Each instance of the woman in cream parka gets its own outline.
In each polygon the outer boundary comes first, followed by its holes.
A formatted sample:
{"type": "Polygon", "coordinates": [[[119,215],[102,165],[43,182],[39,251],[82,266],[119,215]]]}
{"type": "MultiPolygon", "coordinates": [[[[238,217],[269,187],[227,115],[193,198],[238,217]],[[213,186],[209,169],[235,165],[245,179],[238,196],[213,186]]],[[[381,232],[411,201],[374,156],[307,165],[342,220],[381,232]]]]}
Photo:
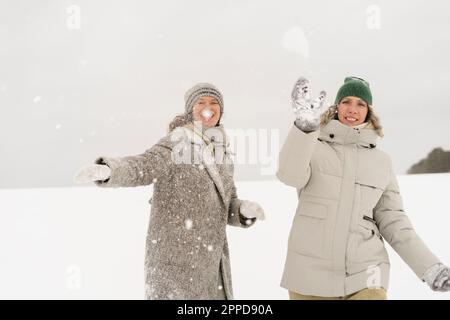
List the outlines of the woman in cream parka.
{"type": "Polygon", "coordinates": [[[389,243],[420,279],[427,282],[434,291],[450,291],[449,271],[429,249],[416,233],[404,210],[400,192],[390,157],[376,146],[378,138],[383,136],[380,122],[372,106],[372,95],[368,83],[362,79],[348,76],[338,92],[334,105],[326,109],[323,104],[326,94],[323,90],[317,99],[311,101],[309,83],[304,77],[297,81],[292,94],[292,103],[297,118],[286,139],[280,153],[277,177],[284,183],[297,189],[299,201],[288,241],[288,251],[281,286],[289,290],[290,299],[385,299],[389,281],[389,261],[384,242],[389,243]]]}

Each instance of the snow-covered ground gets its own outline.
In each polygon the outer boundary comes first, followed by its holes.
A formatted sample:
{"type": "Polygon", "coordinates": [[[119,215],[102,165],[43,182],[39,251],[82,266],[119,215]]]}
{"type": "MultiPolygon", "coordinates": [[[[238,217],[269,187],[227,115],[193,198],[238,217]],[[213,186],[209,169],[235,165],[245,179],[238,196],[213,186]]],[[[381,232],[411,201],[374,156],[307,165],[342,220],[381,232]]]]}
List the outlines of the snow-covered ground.
{"type": "MultiPolygon", "coordinates": [[[[151,187],[108,189],[93,187],[77,188],[0,190],[0,298],[75,299],[140,299],[144,298],[143,269],[145,239],[150,207],[148,201],[152,191],[151,187]]],[[[297,201],[295,190],[273,179],[273,181],[237,182],[239,198],[259,201],[265,210],[267,219],[246,230],[228,227],[235,299],[287,299],[287,292],[279,286],[286,250],[287,240],[297,201]]],[[[450,264],[450,234],[448,230],[450,219],[450,174],[431,174],[427,175],[398,176],[406,210],[419,234],[444,263],[450,264]]],[[[450,293],[433,293],[389,247],[391,262],[391,285],[388,295],[388,299],[450,299],[450,293]]]]}

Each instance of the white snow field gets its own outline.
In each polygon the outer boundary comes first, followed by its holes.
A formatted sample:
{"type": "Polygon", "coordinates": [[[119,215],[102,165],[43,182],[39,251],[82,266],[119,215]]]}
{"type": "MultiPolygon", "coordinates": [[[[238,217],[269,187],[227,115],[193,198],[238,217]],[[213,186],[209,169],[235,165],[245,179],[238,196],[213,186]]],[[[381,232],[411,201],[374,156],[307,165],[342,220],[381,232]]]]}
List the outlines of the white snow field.
{"type": "MultiPolygon", "coordinates": [[[[93,187],[83,187],[44,189],[0,189],[0,299],[144,299],[144,246],[150,211],[149,200],[153,187],[106,189],[93,187]]],[[[266,211],[266,220],[258,223],[250,229],[228,227],[235,299],[287,299],[287,292],[279,286],[286,252],[288,235],[297,203],[296,191],[276,180],[237,183],[239,198],[258,201],[266,211]]],[[[398,177],[406,211],[419,234],[444,263],[450,264],[450,173],[446,174],[404,175],[398,177]]],[[[414,274],[392,249],[388,246],[391,262],[391,281],[388,299],[450,299],[450,293],[434,293],[422,282],[414,274]]]]}

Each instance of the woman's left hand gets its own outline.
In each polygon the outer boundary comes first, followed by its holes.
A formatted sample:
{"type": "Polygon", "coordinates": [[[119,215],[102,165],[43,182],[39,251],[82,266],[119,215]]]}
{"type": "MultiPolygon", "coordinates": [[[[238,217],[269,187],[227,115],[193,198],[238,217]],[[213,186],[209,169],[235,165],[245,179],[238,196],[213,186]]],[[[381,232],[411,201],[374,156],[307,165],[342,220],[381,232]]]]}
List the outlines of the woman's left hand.
{"type": "Polygon", "coordinates": [[[433,291],[438,291],[443,292],[450,291],[450,268],[440,263],[435,265],[434,265],[427,270],[424,275],[424,279],[433,291]]]}
{"type": "Polygon", "coordinates": [[[251,201],[243,200],[240,206],[240,213],[247,218],[256,218],[260,220],[265,220],[265,216],[264,211],[261,206],[257,203],[251,201]]]}

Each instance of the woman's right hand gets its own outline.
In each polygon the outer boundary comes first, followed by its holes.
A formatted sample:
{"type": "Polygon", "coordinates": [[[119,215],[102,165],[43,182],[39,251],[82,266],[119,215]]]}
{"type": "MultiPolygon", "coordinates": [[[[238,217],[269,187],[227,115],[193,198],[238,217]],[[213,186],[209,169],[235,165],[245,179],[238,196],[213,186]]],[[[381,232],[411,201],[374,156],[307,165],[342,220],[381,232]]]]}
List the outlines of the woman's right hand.
{"type": "Polygon", "coordinates": [[[318,130],[320,123],[320,118],[322,114],[326,109],[325,103],[326,91],[321,91],[318,97],[313,100],[310,97],[310,87],[309,82],[305,77],[300,77],[295,84],[291,94],[291,99],[292,107],[296,117],[295,125],[303,131],[308,132],[318,130]]]}
{"type": "Polygon", "coordinates": [[[77,173],[73,178],[75,183],[84,183],[96,181],[103,181],[109,179],[111,173],[111,169],[107,165],[95,164],[90,164],[82,167],[80,169],[77,173]]]}

